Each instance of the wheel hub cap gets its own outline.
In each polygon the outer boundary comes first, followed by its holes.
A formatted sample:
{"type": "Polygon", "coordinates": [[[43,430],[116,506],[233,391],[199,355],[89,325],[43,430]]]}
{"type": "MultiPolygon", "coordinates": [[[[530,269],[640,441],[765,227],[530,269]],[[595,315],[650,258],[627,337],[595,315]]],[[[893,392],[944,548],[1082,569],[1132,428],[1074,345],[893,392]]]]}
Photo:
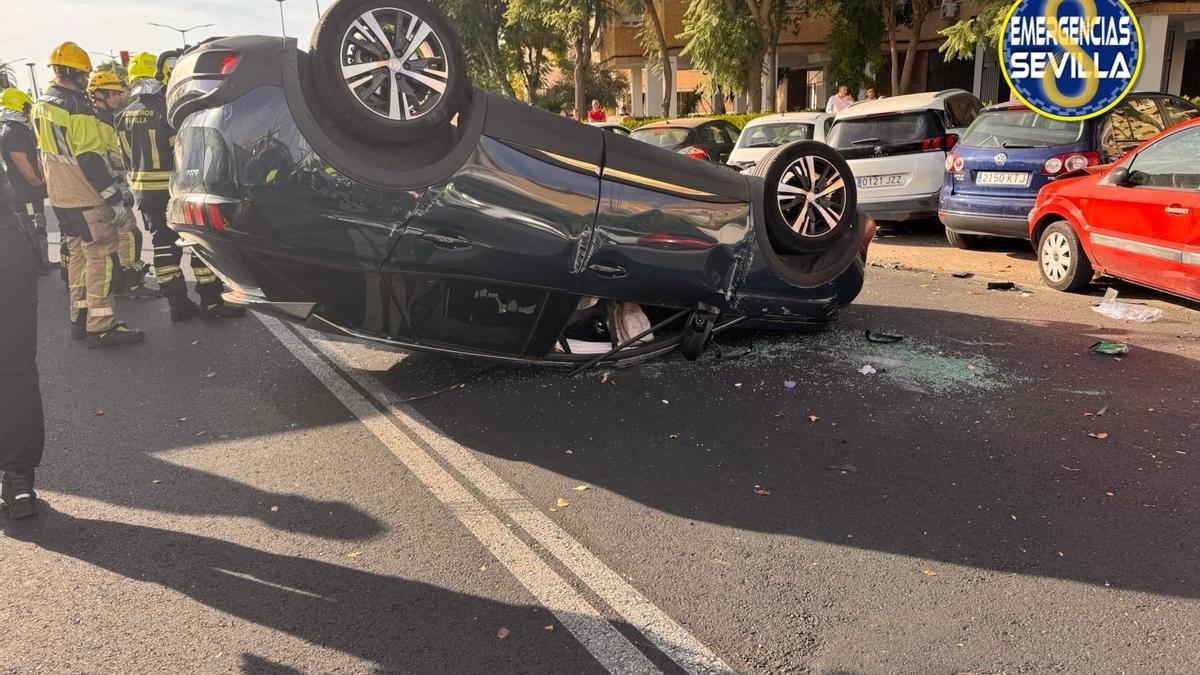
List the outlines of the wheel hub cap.
{"type": "Polygon", "coordinates": [[[780,215],[798,235],[808,238],[824,236],[836,229],[846,210],[846,186],[845,179],[833,164],[818,156],[805,156],[796,160],[782,174],[777,189],[780,215]]]}
{"type": "Polygon", "coordinates": [[[340,56],[341,73],[346,86],[362,105],[375,114],[393,121],[405,121],[420,118],[434,110],[445,94],[451,79],[448,56],[442,40],[430,24],[412,12],[396,8],[383,7],[367,11],[354,20],[344,34],[340,56]]]}

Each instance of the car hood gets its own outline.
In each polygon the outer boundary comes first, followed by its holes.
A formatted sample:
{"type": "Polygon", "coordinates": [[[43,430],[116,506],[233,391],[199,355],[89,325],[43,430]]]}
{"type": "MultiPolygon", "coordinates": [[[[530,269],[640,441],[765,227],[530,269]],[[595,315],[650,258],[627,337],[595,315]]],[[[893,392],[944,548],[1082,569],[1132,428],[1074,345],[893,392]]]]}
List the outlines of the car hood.
{"type": "Polygon", "coordinates": [[[758,163],[769,153],[776,148],[773,147],[766,147],[762,148],[739,148],[734,150],[729,157],[729,163],[748,162],[758,163]]]}

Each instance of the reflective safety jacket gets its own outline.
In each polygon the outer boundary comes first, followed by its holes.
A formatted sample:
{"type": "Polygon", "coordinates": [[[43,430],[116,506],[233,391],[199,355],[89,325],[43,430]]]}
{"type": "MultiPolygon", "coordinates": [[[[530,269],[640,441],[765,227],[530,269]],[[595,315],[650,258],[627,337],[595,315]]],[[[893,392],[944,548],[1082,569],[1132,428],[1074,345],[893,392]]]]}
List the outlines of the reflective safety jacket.
{"type": "Polygon", "coordinates": [[[168,124],[163,88],[153,80],[136,80],[131,90],[132,101],[116,118],[116,127],[124,154],[127,181],[136,198],[139,208],[165,208],[168,200],[169,181],[174,167],[173,147],[175,134],[168,124]]]}
{"type": "Polygon", "coordinates": [[[33,106],[31,116],[34,130],[37,138],[50,205],[60,208],[89,208],[106,204],[115,205],[121,201],[121,196],[105,158],[107,151],[97,118],[85,94],[53,83],[33,106]]]}
{"type": "Polygon", "coordinates": [[[106,159],[115,180],[119,183],[126,183],[123,148],[115,128],[115,114],[108,110],[97,108],[96,115],[100,125],[101,135],[106,147],[106,159]]]}

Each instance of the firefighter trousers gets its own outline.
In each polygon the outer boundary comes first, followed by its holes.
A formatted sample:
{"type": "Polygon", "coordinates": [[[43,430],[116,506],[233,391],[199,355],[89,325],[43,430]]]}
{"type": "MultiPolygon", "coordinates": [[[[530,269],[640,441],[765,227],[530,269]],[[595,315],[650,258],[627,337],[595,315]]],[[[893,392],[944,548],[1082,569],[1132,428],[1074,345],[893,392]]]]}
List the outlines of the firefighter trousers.
{"type": "Polygon", "coordinates": [[[118,228],[112,207],[103,206],[84,209],[55,209],[68,252],[68,286],[71,298],[70,319],[73,323],[82,309],[87,309],[87,333],[106,333],[116,324],[114,301],[112,296],[113,282],[120,269],[118,257],[118,228]]]}
{"type": "Polygon", "coordinates": [[[137,224],[136,218],[132,209],[128,209],[126,219],[118,227],[119,244],[118,249],[118,257],[121,268],[132,278],[138,276],[145,266],[141,258],[141,251],[143,239],[143,235],[137,224]]]}
{"type": "Polygon", "coordinates": [[[0,311],[6,319],[0,323],[0,470],[23,472],[40,464],[44,442],[43,410],[36,364],[37,328],[37,289],[36,280],[37,258],[26,234],[17,228],[11,217],[0,215],[0,297],[0,311]]]}
{"type": "MultiPolygon", "coordinates": [[[[156,279],[163,293],[168,296],[186,295],[186,288],[181,265],[184,250],[178,245],[178,235],[168,226],[165,209],[141,208],[143,221],[150,232],[154,251],[153,265],[156,279]]],[[[190,266],[196,281],[196,290],[203,304],[210,306],[220,303],[223,286],[221,282],[196,254],[190,254],[190,266]]]]}

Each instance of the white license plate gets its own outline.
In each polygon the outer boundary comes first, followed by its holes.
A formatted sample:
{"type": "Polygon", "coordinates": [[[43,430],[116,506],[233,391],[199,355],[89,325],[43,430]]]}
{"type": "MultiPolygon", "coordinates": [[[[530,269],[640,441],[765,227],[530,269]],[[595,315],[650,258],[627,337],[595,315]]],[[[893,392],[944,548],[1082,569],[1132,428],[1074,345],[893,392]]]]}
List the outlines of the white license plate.
{"type": "Polygon", "coordinates": [[[863,188],[871,188],[901,186],[905,184],[906,179],[909,174],[890,174],[886,175],[864,176],[858,178],[858,187],[863,188]]]}
{"type": "Polygon", "coordinates": [[[975,184],[980,185],[1007,186],[1016,186],[1025,187],[1029,186],[1031,179],[1031,174],[1026,172],[981,171],[975,174],[975,184]]]}

